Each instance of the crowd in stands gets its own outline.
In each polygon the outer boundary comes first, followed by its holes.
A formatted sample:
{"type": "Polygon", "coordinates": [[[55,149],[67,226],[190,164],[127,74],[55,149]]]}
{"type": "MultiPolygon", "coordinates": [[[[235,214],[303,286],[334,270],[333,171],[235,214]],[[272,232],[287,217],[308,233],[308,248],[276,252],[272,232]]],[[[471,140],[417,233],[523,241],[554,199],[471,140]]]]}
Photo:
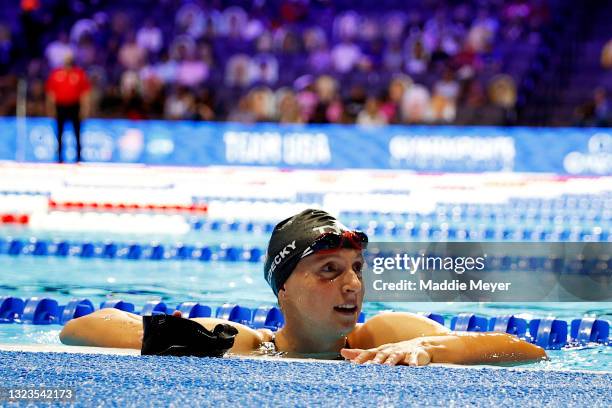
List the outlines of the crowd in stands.
{"type": "Polygon", "coordinates": [[[45,79],[53,68],[61,66],[67,55],[73,55],[77,64],[86,70],[92,84],[90,114],[96,117],[256,122],[275,121],[286,123],[357,123],[372,126],[393,123],[513,124],[518,96],[516,74],[504,71],[505,59],[500,43],[538,43],[538,30],[549,18],[546,0],[484,0],[403,2],[399,1],[265,0],[222,1],[212,0],[105,1],[101,0],[21,0],[15,21],[0,21],[0,115],[12,115],[16,112],[18,79],[27,80],[27,115],[45,116],[45,79]]]}

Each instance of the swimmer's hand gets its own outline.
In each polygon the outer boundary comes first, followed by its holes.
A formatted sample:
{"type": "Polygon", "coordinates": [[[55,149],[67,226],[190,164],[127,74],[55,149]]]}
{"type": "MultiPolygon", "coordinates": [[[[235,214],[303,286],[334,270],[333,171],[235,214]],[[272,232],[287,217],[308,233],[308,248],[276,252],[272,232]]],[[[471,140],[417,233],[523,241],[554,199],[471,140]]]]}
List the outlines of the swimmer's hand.
{"type": "Polygon", "coordinates": [[[472,364],[481,364],[535,361],[547,360],[546,352],[541,348],[507,333],[493,333],[457,332],[442,336],[421,337],[395,343],[385,344],[375,348],[367,349],[342,349],[341,353],[344,358],[356,363],[375,363],[379,364],[421,366],[431,363],[472,364]]]}
{"type": "Polygon", "coordinates": [[[430,363],[432,359],[432,347],[438,347],[423,339],[418,338],[411,340],[387,344],[375,348],[367,349],[341,349],[341,355],[346,359],[359,364],[367,363],[374,364],[397,365],[424,366],[430,363]]]}

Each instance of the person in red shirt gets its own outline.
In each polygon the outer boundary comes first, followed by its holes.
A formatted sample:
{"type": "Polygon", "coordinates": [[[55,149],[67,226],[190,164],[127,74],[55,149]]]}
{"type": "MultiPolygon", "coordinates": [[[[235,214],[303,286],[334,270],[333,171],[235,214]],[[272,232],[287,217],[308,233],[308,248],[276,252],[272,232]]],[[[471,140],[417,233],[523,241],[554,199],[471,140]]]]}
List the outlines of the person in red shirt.
{"type": "Polygon", "coordinates": [[[59,163],[63,162],[62,147],[62,137],[66,121],[72,122],[77,145],[76,158],[77,163],[81,161],[81,142],[80,137],[81,117],[86,115],[88,106],[88,96],[91,86],[88,78],[85,72],[80,68],[74,65],[73,55],[69,55],[66,59],[63,67],[53,70],[48,79],[46,85],[48,107],[49,113],[54,113],[57,121],[58,161],[59,163]]]}

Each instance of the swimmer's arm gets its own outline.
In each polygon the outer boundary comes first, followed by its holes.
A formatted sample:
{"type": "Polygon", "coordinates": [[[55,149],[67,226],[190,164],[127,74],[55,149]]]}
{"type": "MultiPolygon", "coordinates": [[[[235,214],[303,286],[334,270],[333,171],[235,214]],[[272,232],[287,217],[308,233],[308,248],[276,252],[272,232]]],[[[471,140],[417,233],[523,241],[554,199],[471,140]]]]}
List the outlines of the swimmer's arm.
{"type": "Polygon", "coordinates": [[[345,349],[342,353],[345,358],[358,362],[370,361],[383,362],[392,354],[399,364],[410,364],[411,360],[417,359],[416,365],[423,365],[431,362],[465,364],[493,363],[541,360],[547,357],[542,348],[521,340],[514,336],[503,333],[474,333],[452,332],[447,328],[428,318],[410,313],[393,312],[380,314],[369,319],[362,325],[356,328],[347,338],[352,349],[345,349]]]}
{"type": "Polygon", "coordinates": [[[358,363],[369,361],[393,365],[400,364],[419,366],[434,363],[475,364],[532,361],[542,360],[547,358],[546,354],[542,348],[505,333],[486,333],[462,332],[438,336],[423,337],[405,341],[383,345],[365,350],[355,349],[343,349],[342,354],[345,358],[358,363]]]}
{"type": "Polygon", "coordinates": [[[59,336],[62,343],[68,345],[102,347],[125,348],[140,349],[142,344],[143,326],[141,316],[116,309],[108,308],[98,310],[90,314],[69,321],[63,328],[59,336]]]}
{"type": "MultiPolygon", "coordinates": [[[[140,349],[142,345],[143,328],[141,316],[116,309],[107,308],[96,311],[88,315],[69,321],[63,328],[60,334],[60,339],[62,343],[69,345],[101,347],[125,348],[140,349]]],[[[213,318],[196,318],[192,319],[212,331],[217,324],[221,323],[230,324],[238,329],[238,334],[235,339],[234,346],[229,350],[233,353],[245,353],[255,350],[265,341],[269,341],[270,335],[264,331],[254,330],[241,324],[213,318]]]]}
{"type": "Polygon", "coordinates": [[[448,328],[426,317],[411,313],[399,312],[381,313],[380,314],[368,319],[364,324],[360,325],[348,335],[348,343],[353,347],[364,349],[374,348],[383,344],[394,343],[419,337],[445,335],[451,332],[448,328]]]}

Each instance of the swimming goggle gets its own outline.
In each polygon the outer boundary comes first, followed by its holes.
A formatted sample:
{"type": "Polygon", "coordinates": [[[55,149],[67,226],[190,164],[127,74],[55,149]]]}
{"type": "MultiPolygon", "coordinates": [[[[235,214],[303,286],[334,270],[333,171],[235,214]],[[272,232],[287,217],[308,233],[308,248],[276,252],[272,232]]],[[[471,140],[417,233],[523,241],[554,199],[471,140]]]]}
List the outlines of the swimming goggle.
{"type": "Polygon", "coordinates": [[[309,246],[302,256],[302,258],[313,253],[324,251],[331,251],[343,248],[351,248],[359,250],[366,249],[368,242],[368,238],[366,234],[360,231],[345,231],[341,234],[334,232],[328,232],[321,235],[309,246]]]}

